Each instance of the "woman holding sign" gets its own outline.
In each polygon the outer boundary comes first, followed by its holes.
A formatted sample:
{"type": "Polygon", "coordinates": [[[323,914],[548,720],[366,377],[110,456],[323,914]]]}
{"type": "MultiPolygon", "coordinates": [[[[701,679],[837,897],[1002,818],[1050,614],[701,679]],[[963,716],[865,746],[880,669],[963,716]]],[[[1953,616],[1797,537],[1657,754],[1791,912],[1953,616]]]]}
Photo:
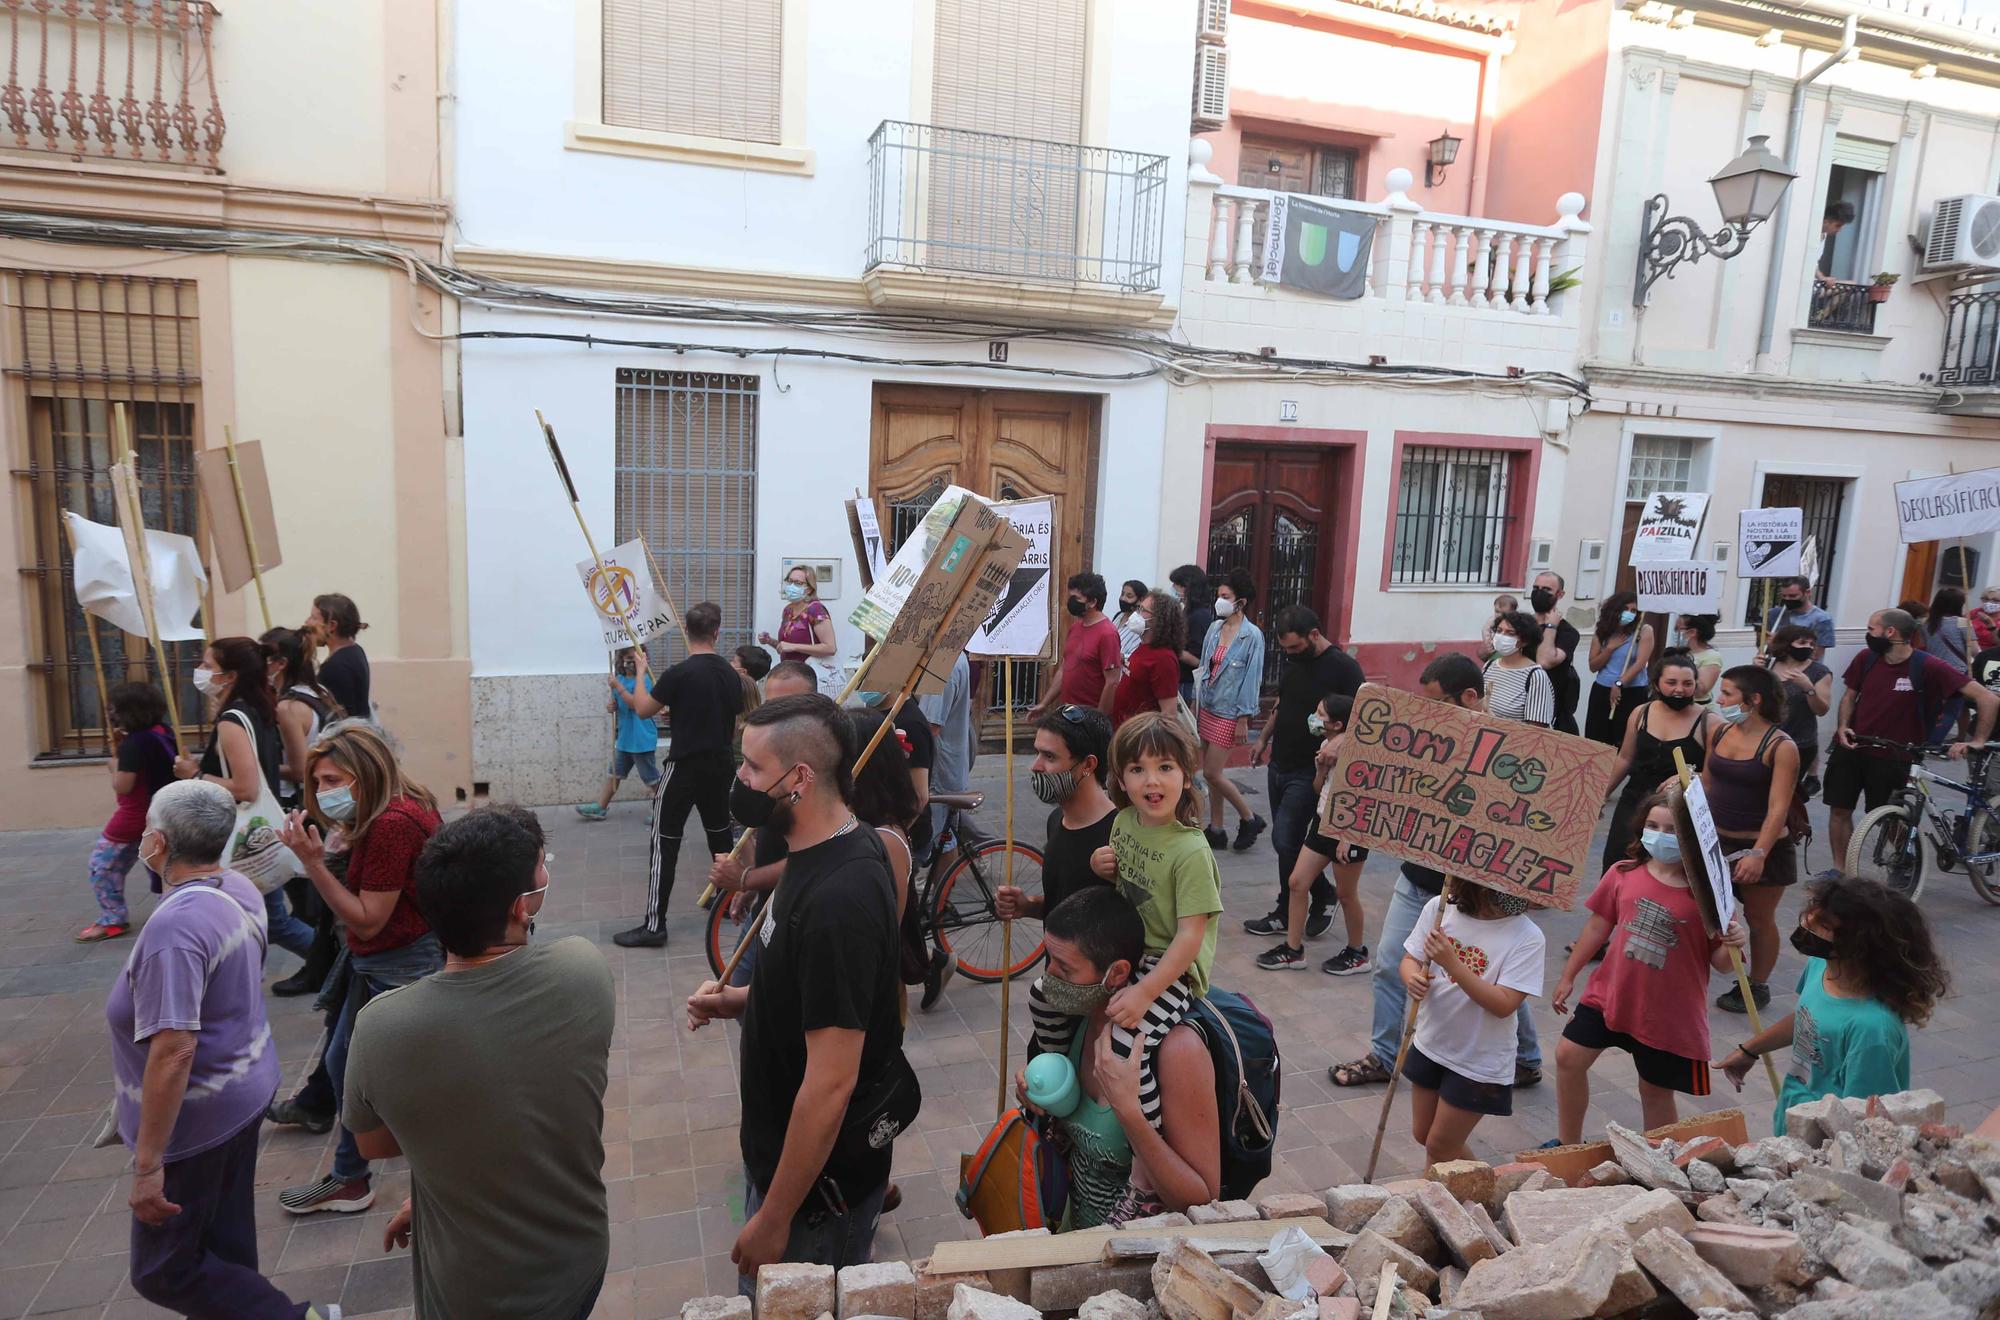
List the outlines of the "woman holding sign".
{"type": "MultiPolygon", "coordinates": [[[[1746,664],[1723,672],[1715,721],[1709,724],[1702,781],[1726,857],[1732,859],[1733,877],[1750,935],[1751,952],[1749,974],[1752,996],[1759,1010],[1769,1002],[1768,979],[1780,951],[1776,914],[1784,889],[1798,880],[1797,854],[1787,823],[1799,773],[1798,748],[1780,727],[1786,704],[1779,680],[1766,668],[1746,664]]],[[[1732,988],[1715,1002],[1727,1012],[1746,1012],[1739,986],[1732,988]]]]}
{"type": "Polygon", "coordinates": [[[1621,713],[1643,695],[1656,643],[1652,627],[1641,621],[1636,594],[1623,590],[1608,597],[1601,608],[1590,650],[1589,664],[1595,672],[1586,712],[1585,737],[1617,747],[1622,737],[1621,713]]]}

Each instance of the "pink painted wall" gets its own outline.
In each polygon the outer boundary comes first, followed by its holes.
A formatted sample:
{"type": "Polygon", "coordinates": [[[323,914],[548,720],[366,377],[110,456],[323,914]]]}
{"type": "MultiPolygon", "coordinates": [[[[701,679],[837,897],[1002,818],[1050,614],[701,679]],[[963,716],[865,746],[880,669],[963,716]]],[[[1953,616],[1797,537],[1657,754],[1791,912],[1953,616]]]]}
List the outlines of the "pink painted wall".
{"type": "Polygon", "coordinates": [[[1564,192],[1578,191],[1591,201],[1608,55],[1611,0],[1524,0],[1510,10],[1516,18],[1516,49],[1504,59],[1486,187],[1486,215],[1550,224],[1556,219],[1555,202],[1564,192]]]}

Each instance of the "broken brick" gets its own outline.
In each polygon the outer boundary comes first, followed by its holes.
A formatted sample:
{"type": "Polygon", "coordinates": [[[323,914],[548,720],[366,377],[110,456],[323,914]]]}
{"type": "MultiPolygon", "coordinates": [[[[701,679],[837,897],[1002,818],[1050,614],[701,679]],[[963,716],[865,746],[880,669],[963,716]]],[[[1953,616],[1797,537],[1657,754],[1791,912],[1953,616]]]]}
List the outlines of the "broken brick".
{"type": "Polygon", "coordinates": [[[1591,1186],[1602,1187],[1628,1185],[1634,1182],[1628,1171],[1615,1160],[1605,1160],[1590,1169],[1586,1176],[1591,1186]]]}
{"type": "Polygon", "coordinates": [[[981,1291],[992,1291],[990,1277],[983,1272],[940,1274],[931,1274],[929,1259],[917,1261],[913,1268],[915,1279],[915,1320],[944,1320],[958,1284],[966,1284],[981,1291]]]}
{"type": "Polygon", "coordinates": [[[1451,1305],[1457,1310],[1477,1312],[1488,1320],[1586,1320],[1597,1312],[1610,1295],[1618,1267],[1622,1241],[1618,1235],[1586,1227],[1535,1247],[1518,1249],[1474,1265],[1453,1295],[1451,1305]]]}
{"type": "MultiPolygon", "coordinates": [[[[1177,1239],[1156,1257],[1150,1268],[1155,1301],[1166,1320],[1229,1320],[1234,1314],[1255,1315],[1269,1294],[1221,1268],[1212,1257],[1186,1241],[1177,1239]]],[[[955,1315],[947,1320],[961,1320],[955,1315]]]]}
{"type": "Polygon", "coordinates": [[[1337,1229],[1350,1233],[1360,1230],[1392,1196],[1385,1188],[1365,1184],[1331,1187],[1321,1193],[1327,1219],[1337,1229]]]}
{"type": "Polygon", "coordinates": [[[1324,1216],[1325,1206],[1322,1197],[1308,1193],[1273,1193],[1257,1199],[1254,1204],[1258,1215],[1267,1220],[1302,1217],[1317,1218],[1324,1216]]]}
{"type": "MultiPolygon", "coordinates": [[[[1109,1291],[1086,1299],[1077,1312],[1077,1320],[1148,1320],[1149,1314],[1148,1308],[1139,1300],[1118,1291],[1109,1291]]],[[[1150,1283],[1147,1291],[1150,1296],[1150,1283]]]]}
{"type": "Polygon", "coordinates": [[[1704,1223],[1686,1231],[1682,1235],[1695,1252],[1737,1286],[1748,1289],[1766,1288],[1779,1283],[1792,1284],[1804,1281],[1804,1247],[1795,1233],[1777,1228],[1704,1223]]]}
{"type": "Polygon", "coordinates": [[[1509,1197],[1503,1210],[1502,1225],[1515,1243],[1524,1246],[1547,1243],[1585,1226],[1644,1194],[1644,1189],[1628,1185],[1605,1188],[1573,1188],[1559,1187],[1541,1191],[1518,1191],[1509,1197]]]}
{"type": "Polygon", "coordinates": [[[1040,1312],[1033,1307],[1009,1297],[963,1284],[956,1287],[945,1320],[1040,1320],[1040,1312]]]}
{"type": "Polygon", "coordinates": [[[786,1262],[763,1265],[759,1270],[755,1287],[756,1297],[755,1313],[763,1320],[814,1320],[823,1313],[832,1312],[836,1305],[836,1284],[834,1267],[826,1265],[786,1262]]]}
{"type": "Polygon", "coordinates": [[[1642,1135],[1615,1122],[1607,1123],[1606,1131],[1617,1163],[1636,1181],[1649,1188],[1686,1192],[1692,1190],[1686,1175],[1662,1150],[1653,1145],[1642,1135]]]}
{"type": "Polygon", "coordinates": [[[1356,1282],[1357,1290],[1372,1291],[1385,1263],[1391,1263],[1405,1283],[1427,1294],[1435,1287],[1437,1277],[1436,1270],[1424,1259],[1369,1228],[1364,1228],[1355,1238],[1342,1261],[1343,1266],[1356,1282]]]}
{"type": "Polygon", "coordinates": [[[752,1320],[752,1305],[750,1297],[733,1296],[710,1296],[691,1299],[683,1304],[680,1312],[681,1320],[752,1320]]]}
{"type": "Polygon", "coordinates": [[[1318,1320],[1360,1320],[1361,1304],[1357,1297],[1322,1297],[1318,1304],[1318,1320]]]}
{"type": "Polygon", "coordinates": [[[1246,1200],[1231,1200],[1190,1207],[1187,1214],[1194,1225],[1202,1225],[1254,1221],[1260,1218],[1257,1208],[1246,1200]]]}
{"type": "Polygon", "coordinates": [[[1477,1160],[1460,1160],[1432,1164],[1426,1172],[1426,1179],[1440,1184],[1460,1203],[1487,1203],[1493,1199],[1497,1189],[1497,1176],[1492,1165],[1477,1160]]]}
{"type": "Polygon", "coordinates": [[[1731,1311],[1754,1312],[1755,1308],[1747,1297],[1717,1269],[1702,1259],[1688,1242],[1671,1230],[1656,1228],[1634,1241],[1632,1250],[1636,1260],[1663,1289],[1672,1294],[1690,1309],[1698,1312],[1705,1308],[1719,1308],[1731,1311]]]}
{"type": "MultiPolygon", "coordinates": [[[[1452,1259],[1465,1268],[1499,1253],[1477,1222],[1443,1181],[1421,1182],[1414,1191],[1417,1211],[1452,1259]]],[[[1476,1198],[1471,1204],[1480,1205],[1476,1198]]]]}
{"type": "MultiPolygon", "coordinates": [[[[1404,1250],[1429,1260],[1439,1252],[1439,1246],[1430,1228],[1410,1203],[1399,1196],[1392,1196],[1363,1227],[1391,1241],[1404,1250]]],[[[1349,1267],[1358,1278],[1366,1278],[1349,1267]]]]}
{"type": "Polygon", "coordinates": [[[837,1271],[838,1320],[849,1320],[861,1316],[900,1317],[904,1320],[914,1320],[916,1284],[914,1275],[907,1262],[894,1261],[860,1264],[842,1268],[837,1271]]]}
{"type": "Polygon", "coordinates": [[[1095,1261],[1071,1265],[1036,1268],[1030,1272],[1027,1302],[1041,1312],[1065,1311],[1079,1307],[1090,1297],[1114,1291],[1139,1300],[1152,1298],[1151,1259],[1110,1262],[1095,1261]]]}

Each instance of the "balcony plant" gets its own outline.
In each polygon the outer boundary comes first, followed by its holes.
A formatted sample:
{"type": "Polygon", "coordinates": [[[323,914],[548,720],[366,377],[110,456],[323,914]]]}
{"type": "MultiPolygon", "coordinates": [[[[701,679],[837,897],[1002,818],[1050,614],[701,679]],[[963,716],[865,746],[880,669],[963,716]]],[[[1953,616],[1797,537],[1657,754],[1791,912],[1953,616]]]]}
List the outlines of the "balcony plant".
{"type": "Polygon", "coordinates": [[[1892,287],[1901,277],[1897,274],[1885,271],[1873,276],[1869,285],[1867,295],[1870,302],[1878,303],[1887,302],[1892,287]]]}

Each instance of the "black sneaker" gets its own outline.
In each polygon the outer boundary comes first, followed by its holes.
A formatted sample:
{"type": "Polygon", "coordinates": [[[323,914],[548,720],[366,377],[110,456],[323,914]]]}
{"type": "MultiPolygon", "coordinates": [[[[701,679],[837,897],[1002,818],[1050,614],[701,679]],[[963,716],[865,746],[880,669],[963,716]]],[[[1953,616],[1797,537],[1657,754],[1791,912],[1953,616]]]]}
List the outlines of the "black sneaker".
{"type": "Polygon", "coordinates": [[[919,1005],[920,1011],[929,1012],[941,997],[945,986],[956,970],[955,958],[943,948],[934,948],[929,966],[926,971],[919,1005]]]}
{"type": "Polygon", "coordinates": [[[1258,838],[1268,827],[1268,822],[1260,816],[1254,816],[1240,823],[1231,848],[1237,852],[1248,851],[1255,843],[1258,838]]]}
{"type": "Polygon", "coordinates": [[[269,1123],[279,1126],[297,1126],[314,1135],[328,1133],[333,1126],[334,1114],[318,1114],[304,1108],[291,1098],[280,1100],[274,1099],[267,1108],[266,1119],[269,1123]]]}
{"type": "Polygon", "coordinates": [[[653,931],[642,925],[613,934],[613,943],[618,946],[629,948],[656,948],[663,947],[669,942],[666,930],[653,931]]]}
{"type": "MultiPolygon", "coordinates": [[[[1734,986],[1715,1000],[1716,1007],[1728,1012],[1744,1015],[1746,1011],[1739,986],[1734,986]]],[[[1752,999],[1760,1011],[1768,1006],[1771,998],[1768,983],[1751,982],[1752,999]]]]}
{"type": "Polygon", "coordinates": [[[1277,909],[1262,917],[1247,919],[1243,922],[1244,931],[1253,935],[1262,936],[1284,935],[1287,929],[1287,919],[1285,914],[1277,909]]]}
{"type": "Polygon", "coordinates": [[[1204,834],[1211,848],[1216,851],[1223,851],[1227,849],[1229,840],[1227,832],[1222,828],[1211,826],[1204,829],[1204,834]]]}
{"type": "Polygon", "coordinates": [[[1256,957],[1255,964],[1258,968],[1266,970],[1305,970],[1307,963],[1303,948],[1294,948],[1287,943],[1282,942],[1256,957]]]}
{"type": "Polygon", "coordinates": [[[1513,1088],[1525,1088],[1537,1086],[1544,1080],[1542,1070],[1538,1067],[1527,1065],[1517,1061],[1513,1084],[1513,1088]]]}
{"type": "Polygon", "coordinates": [[[1321,963],[1321,971],[1334,976],[1349,976],[1372,972],[1374,965],[1366,947],[1347,946],[1338,954],[1321,963]]]}
{"type": "Polygon", "coordinates": [[[1332,913],[1325,909],[1310,911],[1304,926],[1305,937],[1315,939],[1324,936],[1331,927],[1333,919],[1332,913]]]}

